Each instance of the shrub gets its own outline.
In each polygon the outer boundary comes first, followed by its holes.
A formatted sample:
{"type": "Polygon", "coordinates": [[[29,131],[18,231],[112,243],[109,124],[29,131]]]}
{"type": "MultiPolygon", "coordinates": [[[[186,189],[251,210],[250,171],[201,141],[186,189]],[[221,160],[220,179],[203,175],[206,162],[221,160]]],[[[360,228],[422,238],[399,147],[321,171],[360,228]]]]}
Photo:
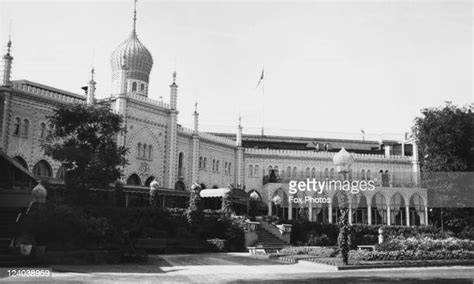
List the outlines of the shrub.
{"type": "Polygon", "coordinates": [[[465,259],[474,259],[474,251],[454,250],[421,251],[407,250],[383,251],[373,251],[360,250],[356,251],[351,251],[351,258],[355,260],[362,261],[379,261],[384,260],[388,261],[401,260],[442,260],[465,259]]]}
{"type": "Polygon", "coordinates": [[[286,247],[288,248],[283,248],[280,252],[284,254],[295,255],[295,254],[300,255],[309,255],[322,258],[333,257],[337,256],[337,251],[335,248],[331,247],[286,247]]]}
{"type": "Polygon", "coordinates": [[[376,251],[385,251],[385,252],[406,250],[413,251],[437,251],[441,250],[452,251],[461,250],[470,251],[474,251],[474,241],[470,240],[465,240],[453,238],[441,239],[432,239],[427,237],[421,238],[411,238],[405,239],[402,237],[396,239],[392,239],[382,244],[376,246],[376,251]]]}

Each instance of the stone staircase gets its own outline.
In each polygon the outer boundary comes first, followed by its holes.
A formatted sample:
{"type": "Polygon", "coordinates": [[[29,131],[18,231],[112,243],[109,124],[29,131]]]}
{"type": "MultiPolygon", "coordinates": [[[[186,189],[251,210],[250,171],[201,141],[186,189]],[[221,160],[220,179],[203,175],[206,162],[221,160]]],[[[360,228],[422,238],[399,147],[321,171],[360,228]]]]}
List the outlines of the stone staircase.
{"type": "Polygon", "coordinates": [[[291,246],[268,231],[262,228],[261,228],[257,231],[258,239],[254,245],[256,249],[260,250],[264,250],[265,253],[270,253],[277,252],[283,248],[286,247],[291,246]]]}

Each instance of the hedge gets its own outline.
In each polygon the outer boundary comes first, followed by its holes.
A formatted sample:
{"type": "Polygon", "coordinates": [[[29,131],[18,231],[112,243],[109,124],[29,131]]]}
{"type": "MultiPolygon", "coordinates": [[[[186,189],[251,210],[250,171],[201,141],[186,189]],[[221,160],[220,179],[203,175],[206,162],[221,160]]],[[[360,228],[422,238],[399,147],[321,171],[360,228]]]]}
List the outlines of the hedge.
{"type": "Polygon", "coordinates": [[[351,259],[358,261],[368,261],[391,260],[437,260],[468,259],[474,259],[474,251],[456,250],[448,250],[426,251],[416,251],[412,250],[402,251],[374,251],[358,250],[356,251],[351,251],[351,259]]]}

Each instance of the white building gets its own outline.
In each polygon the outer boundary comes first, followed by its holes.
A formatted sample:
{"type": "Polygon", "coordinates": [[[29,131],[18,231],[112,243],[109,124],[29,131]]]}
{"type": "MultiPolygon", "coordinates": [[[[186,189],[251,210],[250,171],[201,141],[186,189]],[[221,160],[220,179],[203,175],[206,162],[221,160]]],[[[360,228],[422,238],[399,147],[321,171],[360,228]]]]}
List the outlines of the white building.
{"type": "MultiPolygon", "coordinates": [[[[277,136],[244,135],[240,119],[234,134],[199,132],[199,115],[196,108],[194,112],[194,129],[187,129],[178,124],[178,88],[176,72],[172,75],[170,87],[170,98],[168,102],[154,100],[148,97],[149,79],[153,64],[153,56],[138,38],[134,20],[134,27],[128,38],[116,47],[111,56],[112,74],[112,92],[109,98],[100,100],[101,103],[109,103],[112,109],[123,116],[127,133],[118,137],[118,144],[130,147],[129,164],[124,168],[123,177],[128,185],[147,186],[155,178],[164,190],[187,191],[192,183],[196,182],[206,187],[224,187],[230,184],[241,185],[247,192],[256,191],[262,202],[268,205],[268,214],[276,214],[275,196],[279,196],[282,203],[278,205],[280,216],[291,219],[298,215],[297,205],[288,202],[288,180],[337,178],[332,157],[343,147],[354,154],[351,179],[376,180],[377,188],[372,192],[366,192],[352,201],[351,222],[401,224],[427,224],[427,199],[426,190],[419,187],[419,167],[415,144],[411,141],[371,141],[277,136]]],[[[59,163],[44,155],[41,144],[47,137],[49,132],[47,118],[59,105],[79,103],[93,104],[98,102],[95,97],[95,83],[92,70],[87,95],[77,94],[26,80],[11,80],[12,58],[12,44],[9,40],[3,62],[3,70],[0,85],[0,149],[39,177],[54,180],[63,180],[64,171],[59,163]]],[[[324,206],[300,206],[311,221],[334,222],[337,215],[334,192],[329,194],[333,202],[324,206]]]]}

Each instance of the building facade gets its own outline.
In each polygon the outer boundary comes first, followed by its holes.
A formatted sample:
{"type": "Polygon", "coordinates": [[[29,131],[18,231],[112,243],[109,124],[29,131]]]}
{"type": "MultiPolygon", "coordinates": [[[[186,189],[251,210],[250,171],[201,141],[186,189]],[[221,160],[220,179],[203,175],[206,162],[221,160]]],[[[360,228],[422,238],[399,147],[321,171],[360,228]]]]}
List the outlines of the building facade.
{"type": "MultiPolygon", "coordinates": [[[[86,94],[77,94],[26,80],[11,80],[13,61],[11,40],[7,45],[7,51],[3,58],[2,80],[0,84],[0,149],[38,177],[61,181],[64,177],[64,171],[60,163],[45,155],[41,146],[51,131],[47,118],[58,106],[72,104],[109,104],[112,110],[123,116],[126,132],[118,136],[117,143],[130,149],[128,157],[129,164],[123,168],[123,181],[130,185],[147,187],[152,180],[157,180],[163,190],[188,191],[191,183],[198,183],[207,188],[225,187],[231,184],[244,188],[250,194],[255,192],[261,202],[267,205],[267,213],[290,219],[305,215],[310,221],[333,222],[337,219],[337,191],[327,191],[332,201],[327,204],[299,205],[289,201],[288,185],[290,180],[304,180],[311,177],[321,180],[339,178],[332,159],[343,147],[353,154],[354,162],[348,179],[373,180],[376,184],[376,190],[351,196],[351,222],[397,224],[427,224],[427,191],[419,185],[419,167],[416,146],[413,140],[397,141],[372,141],[276,136],[245,135],[239,118],[235,133],[208,133],[199,130],[199,115],[196,104],[194,114],[194,126],[191,130],[178,125],[178,88],[176,72],[171,77],[169,101],[151,99],[148,95],[150,74],[153,66],[153,56],[138,38],[134,20],[133,30],[125,41],[118,45],[111,55],[112,79],[112,92],[107,99],[96,99],[94,73],[92,69],[86,94]]],[[[298,196],[310,193],[298,192],[298,196]]]]}

